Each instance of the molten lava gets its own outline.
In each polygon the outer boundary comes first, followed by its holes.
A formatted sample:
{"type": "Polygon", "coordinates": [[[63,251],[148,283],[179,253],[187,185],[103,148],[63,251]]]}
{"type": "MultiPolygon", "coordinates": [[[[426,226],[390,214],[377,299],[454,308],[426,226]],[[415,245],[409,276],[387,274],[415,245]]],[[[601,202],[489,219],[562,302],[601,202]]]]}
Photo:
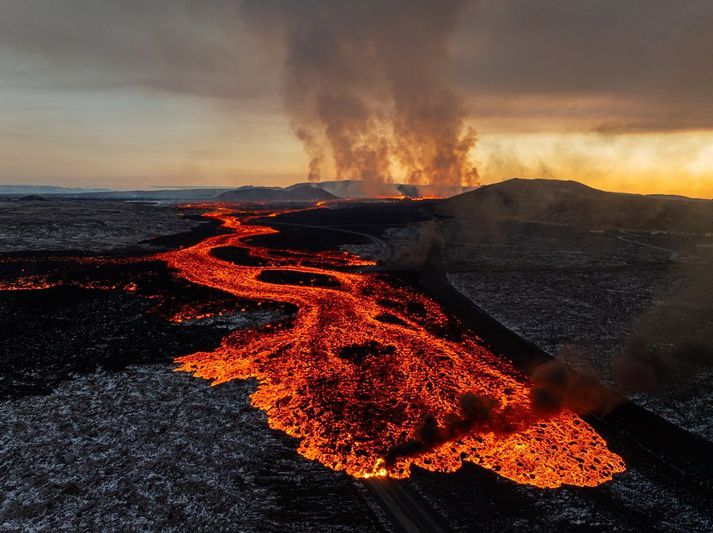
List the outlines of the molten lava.
{"type": "Polygon", "coordinates": [[[412,289],[395,286],[374,274],[349,271],[347,267],[370,264],[351,255],[330,252],[314,253],[276,251],[249,243],[252,237],[277,233],[273,228],[250,224],[254,216],[215,212],[205,216],[221,220],[234,233],[210,238],[192,247],[160,255],[187,280],[229,292],[242,298],[290,303],[298,310],[295,316],[280,323],[229,333],[217,350],[178,358],[179,369],[212,381],[215,385],[236,379],[257,378],[258,386],[251,403],[266,412],[270,427],[299,439],[299,454],[356,477],[383,475],[399,478],[408,477],[411,465],[434,471],[454,472],[467,460],[515,481],[542,487],[557,487],[563,484],[597,486],[626,468],[621,458],[609,450],[604,440],[574,412],[564,411],[552,418],[540,419],[532,412],[527,378],[507,362],[495,356],[465,332],[458,338],[441,333],[448,329],[448,318],[436,303],[412,289]],[[427,418],[440,427],[448,427],[464,417],[462,400],[465,394],[486,399],[489,409],[476,424],[460,424],[461,430],[424,442],[414,441],[427,418]],[[250,257],[260,260],[261,266],[237,265],[217,259],[211,251],[225,246],[247,249],[250,257]],[[269,270],[287,273],[283,282],[267,281],[263,274],[269,270]],[[295,273],[314,283],[296,281],[295,273]],[[411,441],[421,445],[408,448],[411,441]]]}
{"type": "MultiPolygon", "coordinates": [[[[266,413],[269,426],[299,439],[299,453],[330,468],[361,478],[375,476],[408,477],[412,464],[431,471],[452,472],[470,461],[519,483],[551,488],[562,485],[597,486],[626,468],[621,458],[610,450],[593,428],[568,409],[546,419],[533,413],[527,376],[489,351],[470,333],[454,329],[439,305],[414,289],[397,284],[376,274],[360,272],[355,268],[373,264],[348,254],[333,252],[314,253],[266,248],[251,242],[252,238],[279,233],[274,229],[252,223],[261,214],[220,210],[204,216],[219,220],[233,233],[209,238],[193,246],[138,260],[162,260],[188,281],[224,291],[243,299],[289,304],[297,313],[274,324],[229,332],[218,349],[177,358],[179,369],[218,384],[237,379],[256,378],[258,386],[250,401],[266,413]],[[240,252],[238,264],[218,258],[226,249],[240,252]]],[[[62,281],[31,276],[0,286],[2,290],[54,287],[62,281]]],[[[171,318],[176,321],[206,317],[205,308],[183,309],[171,318]]],[[[136,290],[130,283],[124,290],[136,290]]]]}

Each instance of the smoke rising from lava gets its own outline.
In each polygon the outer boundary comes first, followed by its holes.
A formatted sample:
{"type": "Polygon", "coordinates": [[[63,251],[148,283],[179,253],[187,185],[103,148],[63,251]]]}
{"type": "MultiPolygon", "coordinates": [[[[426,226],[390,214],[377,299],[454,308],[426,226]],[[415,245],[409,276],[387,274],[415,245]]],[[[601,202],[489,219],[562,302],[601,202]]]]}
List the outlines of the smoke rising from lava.
{"type": "Polygon", "coordinates": [[[388,2],[369,0],[360,2],[313,0],[297,2],[247,0],[242,4],[246,14],[260,27],[277,33],[285,44],[284,98],[293,131],[302,142],[310,159],[309,178],[317,181],[333,170],[339,179],[359,179],[371,186],[371,193],[378,193],[378,184],[390,181],[398,169],[409,182],[439,185],[474,185],[479,174],[468,156],[476,141],[474,132],[464,124],[465,111],[462,98],[449,85],[446,73],[449,57],[449,38],[469,0],[449,0],[442,2],[396,0],[388,2]]]}
{"type": "Polygon", "coordinates": [[[594,375],[583,369],[576,371],[565,363],[553,359],[535,368],[530,377],[532,385],[531,397],[533,410],[541,416],[550,416],[559,414],[565,407],[579,414],[598,413],[607,413],[623,401],[624,397],[614,390],[601,384],[594,375]]]}
{"type": "Polygon", "coordinates": [[[441,424],[432,414],[426,415],[421,424],[414,429],[412,438],[389,449],[384,456],[385,464],[392,465],[398,458],[414,456],[430,451],[447,442],[455,440],[471,433],[484,432],[491,432],[497,435],[506,435],[524,429],[531,421],[526,413],[509,407],[502,408],[499,401],[495,398],[481,395],[471,392],[467,392],[459,397],[459,410],[447,415],[441,424]]]}
{"type": "Polygon", "coordinates": [[[622,389],[628,392],[664,393],[677,390],[679,395],[696,380],[713,370],[713,268],[693,262],[680,262],[674,270],[675,283],[658,297],[654,304],[639,317],[622,351],[613,361],[614,376],[622,389]]]}
{"type": "Polygon", "coordinates": [[[501,437],[521,431],[535,421],[558,416],[567,409],[582,415],[593,413],[605,414],[611,411],[625,399],[618,392],[599,383],[595,377],[585,372],[576,371],[561,361],[551,360],[536,367],[530,376],[532,387],[530,391],[531,410],[524,410],[507,406],[503,408],[496,399],[471,392],[464,393],[459,399],[459,411],[448,414],[441,423],[432,415],[427,415],[415,429],[412,437],[388,450],[383,457],[387,465],[393,464],[398,458],[414,456],[434,449],[449,441],[453,441],[472,433],[490,432],[501,437]]]}

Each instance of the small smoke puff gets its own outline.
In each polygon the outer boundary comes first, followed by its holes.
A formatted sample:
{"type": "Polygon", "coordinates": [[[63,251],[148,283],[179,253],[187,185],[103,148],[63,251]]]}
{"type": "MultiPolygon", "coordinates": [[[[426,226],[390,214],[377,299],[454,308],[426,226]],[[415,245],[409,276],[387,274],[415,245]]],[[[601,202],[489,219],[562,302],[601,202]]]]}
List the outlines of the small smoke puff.
{"type": "Polygon", "coordinates": [[[491,398],[486,398],[469,392],[462,395],[459,402],[463,414],[465,419],[472,423],[486,423],[491,421],[493,411],[497,405],[497,401],[491,398]]]}
{"type": "Polygon", "coordinates": [[[496,399],[466,392],[459,399],[460,413],[450,413],[443,417],[442,425],[432,414],[426,415],[421,424],[414,429],[413,438],[393,447],[385,454],[384,458],[387,464],[393,465],[397,458],[416,455],[426,452],[448,441],[456,439],[472,431],[493,431],[499,433],[507,433],[519,430],[519,425],[516,421],[517,415],[507,409],[499,410],[499,403],[496,399]]]}
{"type": "Polygon", "coordinates": [[[559,360],[552,360],[537,367],[531,375],[532,389],[531,395],[532,407],[536,413],[546,416],[555,415],[566,407],[579,414],[594,412],[604,413],[610,411],[621,401],[621,397],[614,391],[601,385],[594,377],[574,370],[559,360]]]}
{"type": "Polygon", "coordinates": [[[425,416],[422,423],[415,431],[416,440],[420,441],[424,445],[425,449],[431,447],[443,440],[443,433],[435,417],[429,414],[425,416]]]}
{"type": "Polygon", "coordinates": [[[413,245],[407,246],[395,254],[389,261],[392,265],[407,268],[417,268],[423,266],[433,259],[435,255],[440,249],[442,240],[439,223],[435,220],[431,220],[423,223],[418,226],[418,239],[413,245]]]}

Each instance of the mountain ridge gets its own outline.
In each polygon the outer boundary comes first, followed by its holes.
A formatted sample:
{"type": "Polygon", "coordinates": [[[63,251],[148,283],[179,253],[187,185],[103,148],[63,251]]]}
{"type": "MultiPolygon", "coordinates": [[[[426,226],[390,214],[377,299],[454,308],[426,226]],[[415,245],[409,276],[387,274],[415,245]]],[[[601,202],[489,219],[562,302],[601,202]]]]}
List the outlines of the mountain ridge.
{"type": "Polygon", "coordinates": [[[604,229],[677,231],[702,233],[713,232],[713,200],[692,199],[684,197],[607,192],[570,180],[523,179],[515,178],[510,180],[483,186],[477,189],[448,199],[438,209],[439,214],[474,220],[506,220],[545,223],[604,229]]]}

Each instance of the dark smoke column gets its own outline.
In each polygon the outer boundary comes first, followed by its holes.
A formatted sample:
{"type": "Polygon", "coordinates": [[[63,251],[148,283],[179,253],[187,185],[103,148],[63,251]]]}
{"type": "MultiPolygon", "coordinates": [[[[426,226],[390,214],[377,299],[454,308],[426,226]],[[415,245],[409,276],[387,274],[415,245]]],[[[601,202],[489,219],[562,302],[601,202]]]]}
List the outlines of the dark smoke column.
{"type": "Polygon", "coordinates": [[[302,0],[244,0],[243,8],[252,21],[268,35],[278,34],[285,44],[284,98],[293,130],[303,143],[310,158],[310,179],[317,180],[334,171],[338,179],[363,179],[378,193],[378,184],[390,181],[394,173],[405,173],[409,182],[437,185],[474,185],[479,174],[468,156],[476,141],[475,133],[464,125],[465,110],[461,96],[451,89],[445,75],[449,60],[448,41],[468,0],[421,1],[415,0],[302,0]]]}

